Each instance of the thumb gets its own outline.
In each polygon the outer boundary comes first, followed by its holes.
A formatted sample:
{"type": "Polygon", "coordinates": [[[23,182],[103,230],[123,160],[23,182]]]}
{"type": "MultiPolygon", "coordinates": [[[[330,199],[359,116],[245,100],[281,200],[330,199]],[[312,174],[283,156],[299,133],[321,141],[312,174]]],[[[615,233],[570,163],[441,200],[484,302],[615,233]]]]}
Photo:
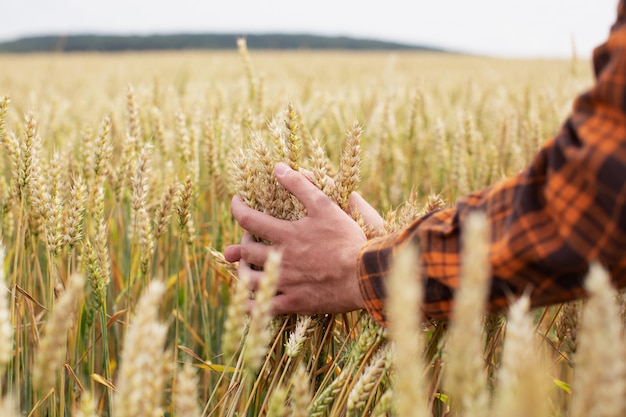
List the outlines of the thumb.
{"type": "Polygon", "coordinates": [[[294,195],[304,206],[309,214],[314,214],[325,210],[328,204],[332,204],[331,200],[302,174],[292,169],[286,163],[278,162],[275,167],[274,172],[279,183],[294,195]]]}

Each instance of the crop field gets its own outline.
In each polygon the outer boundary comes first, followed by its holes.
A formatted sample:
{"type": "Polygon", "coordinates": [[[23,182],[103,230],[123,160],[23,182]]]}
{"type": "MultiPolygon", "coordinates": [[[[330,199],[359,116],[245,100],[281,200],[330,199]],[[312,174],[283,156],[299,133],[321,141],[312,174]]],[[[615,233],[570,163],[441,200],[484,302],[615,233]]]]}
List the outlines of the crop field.
{"type": "Polygon", "coordinates": [[[467,223],[468,251],[453,322],[422,322],[410,312],[422,295],[412,272],[416,253],[401,253],[389,285],[390,329],[380,327],[364,312],[335,315],[269,317],[267,305],[278,271],[277,258],[266,263],[267,283],[257,292],[255,309],[247,314],[248,287],[221,255],[225,246],[239,241],[242,232],[228,211],[232,195],[238,192],[250,204],[291,219],[306,214],[289,196],[279,199],[270,170],[277,160],[335,178],[336,188],[327,192],[340,204],[355,189],[385,217],[386,231],[396,230],[432,208],[453,204],[458,197],[520,172],[566,117],[575,97],[593,84],[589,61],[523,61],[439,54],[378,52],[248,51],[243,43],[228,52],[0,55],[0,404],[0,416],[438,416],[624,416],[626,374],[623,329],[624,303],[601,269],[591,269],[586,300],[530,311],[525,297],[503,315],[484,316],[483,304],[489,272],[485,263],[485,222],[477,216],[467,223]]]}

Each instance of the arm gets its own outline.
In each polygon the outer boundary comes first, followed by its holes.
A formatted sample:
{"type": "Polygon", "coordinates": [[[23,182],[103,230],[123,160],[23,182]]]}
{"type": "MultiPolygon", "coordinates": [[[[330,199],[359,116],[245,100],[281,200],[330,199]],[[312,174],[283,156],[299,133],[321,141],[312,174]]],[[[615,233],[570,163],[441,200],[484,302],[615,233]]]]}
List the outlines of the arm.
{"type": "Polygon", "coordinates": [[[570,300],[583,295],[583,280],[591,260],[598,260],[608,268],[617,286],[626,286],[626,122],[626,27],[622,22],[625,10],[621,1],[618,11],[618,22],[614,26],[608,42],[594,51],[594,65],[597,81],[594,87],[576,100],[572,113],[556,136],[544,146],[528,168],[515,177],[497,183],[486,189],[464,197],[453,207],[432,213],[398,233],[368,242],[359,254],[358,277],[366,308],[380,323],[386,323],[384,311],[385,281],[396,248],[411,240],[421,246],[425,286],[424,314],[433,318],[448,318],[451,309],[453,294],[459,283],[460,225],[471,210],[483,210],[487,215],[491,230],[490,263],[492,267],[491,310],[499,310],[506,306],[509,297],[529,290],[533,307],[570,300]]]}
{"type": "MultiPolygon", "coordinates": [[[[626,28],[621,24],[625,14],[622,0],[618,10],[618,19],[608,42],[594,52],[594,66],[598,80],[592,90],[578,98],[570,116],[556,137],[545,145],[528,168],[518,175],[463,198],[453,207],[428,214],[400,232],[367,242],[354,221],[344,213],[300,174],[279,164],[276,171],[278,181],[303,202],[309,214],[296,222],[278,220],[249,208],[235,196],[230,209],[242,228],[272,243],[283,251],[278,293],[273,302],[273,313],[337,313],[365,307],[376,320],[384,324],[385,281],[396,249],[409,241],[416,241],[421,248],[425,285],[424,313],[433,318],[447,318],[451,309],[453,295],[459,280],[460,225],[470,210],[482,210],[487,214],[492,232],[490,256],[493,277],[490,304],[492,311],[504,308],[510,295],[520,294],[529,288],[533,307],[566,301],[583,295],[582,281],[591,260],[598,260],[608,267],[617,285],[626,286],[626,181],[626,28]]],[[[232,262],[239,261],[239,267],[252,275],[251,286],[254,291],[263,274],[250,266],[263,264],[271,247],[256,242],[246,233],[240,244],[226,247],[225,258],[232,262]]],[[[373,220],[377,216],[361,198],[362,213],[368,212],[373,220]]]]}

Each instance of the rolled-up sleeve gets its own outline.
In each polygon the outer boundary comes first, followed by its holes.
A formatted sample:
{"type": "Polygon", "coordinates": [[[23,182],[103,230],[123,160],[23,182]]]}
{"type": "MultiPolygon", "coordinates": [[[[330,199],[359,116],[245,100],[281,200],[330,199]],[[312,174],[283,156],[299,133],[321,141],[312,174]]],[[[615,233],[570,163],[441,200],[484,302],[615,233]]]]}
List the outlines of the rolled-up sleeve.
{"type": "Polygon", "coordinates": [[[461,226],[470,211],[479,210],[486,214],[491,232],[489,257],[492,277],[488,309],[494,311],[503,310],[511,296],[529,292],[533,306],[542,306],[570,300],[584,295],[583,281],[590,263],[596,260],[608,268],[616,286],[626,286],[626,27],[624,23],[624,1],[620,1],[618,11],[618,20],[612,29],[608,41],[594,51],[595,86],[576,99],[571,114],[555,137],[545,144],[527,168],[517,175],[459,199],[454,206],[431,213],[396,233],[369,241],[360,252],[357,269],[360,287],[368,311],[380,324],[387,324],[385,313],[386,281],[393,263],[394,252],[407,243],[415,243],[420,249],[422,269],[420,279],[424,282],[425,297],[422,307],[425,316],[436,319],[448,319],[460,277],[461,226]]]}

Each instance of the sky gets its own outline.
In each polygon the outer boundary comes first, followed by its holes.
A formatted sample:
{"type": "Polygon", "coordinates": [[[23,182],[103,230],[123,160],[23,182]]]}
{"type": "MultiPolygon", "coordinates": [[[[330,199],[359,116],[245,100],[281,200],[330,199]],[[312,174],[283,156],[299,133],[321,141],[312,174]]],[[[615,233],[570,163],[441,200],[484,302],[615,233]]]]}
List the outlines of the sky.
{"type": "Polygon", "coordinates": [[[605,40],[616,14],[617,0],[411,0],[319,0],[315,1],[279,0],[111,0],[105,1],[83,0],[0,0],[1,19],[0,41],[45,34],[132,34],[205,33],[227,32],[239,35],[262,33],[302,33],[349,36],[439,47],[452,50],[491,56],[521,58],[567,58],[572,56],[573,44],[579,58],[589,58],[593,48],[605,40]]]}

